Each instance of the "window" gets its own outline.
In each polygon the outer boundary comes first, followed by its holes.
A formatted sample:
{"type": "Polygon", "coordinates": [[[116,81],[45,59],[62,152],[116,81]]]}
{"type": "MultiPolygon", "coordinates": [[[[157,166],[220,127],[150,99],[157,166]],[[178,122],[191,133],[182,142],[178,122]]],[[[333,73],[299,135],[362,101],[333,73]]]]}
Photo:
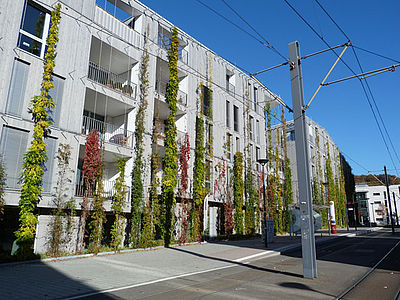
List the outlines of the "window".
{"type": "Polygon", "coordinates": [[[256,140],[259,145],[260,143],[260,124],[259,120],[256,120],[256,140]]]}
{"type": "Polygon", "coordinates": [[[250,118],[250,140],[254,141],[255,140],[254,133],[254,119],[251,115],[250,118]]]}
{"type": "Polygon", "coordinates": [[[381,204],[381,201],[374,201],[374,204],[381,204]]]}
{"type": "Polygon", "coordinates": [[[287,140],[290,141],[295,141],[295,132],[296,131],[292,130],[288,132],[287,133],[287,140]]]}
{"type": "Polygon", "coordinates": [[[50,89],[49,94],[52,98],[54,102],[55,106],[52,111],[48,111],[49,118],[53,121],[52,125],[56,127],[60,126],[59,125],[59,123],[61,108],[61,102],[63,93],[64,83],[64,79],[55,75],[52,76],[52,77],[54,85],[54,89],[50,89]]]}
{"type": "Polygon", "coordinates": [[[258,161],[260,158],[260,148],[258,147],[256,147],[256,160],[257,164],[256,165],[256,169],[258,172],[261,171],[261,166],[258,162],[258,161]]]}
{"type": "Polygon", "coordinates": [[[45,163],[45,167],[44,171],[42,184],[43,188],[43,192],[47,193],[51,192],[52,182],[54,177],[53,174],[54,159],[56,148],[56,141],[58,141],[54,138],[48,137],[44,140],[47,145],[47,151],[48,159],[45,163]]]}
{"type": "Polygon", "coordinates": [[[384,193],[384,199],[386,199],[386,191],[382,192],[384,193]]]}
{"type": "Polygon", "coordinates": [[[230,102],[228,101],[226,101],[226,127],[229,128],[230,128],[230,102]]]}
{"type": "Polygon", "coordinates": [[[236,151],[237,152],[241,152],[240,149],[240,141],[239,137],[236,137],[235,141],[236,151]]]}
{"type": "Polygon", "coordinates": [[[50,23],[50,14],[38,5],[31,2],[26,2],[25,5],[21,23],[18,41],[18,47],[42,58],[44,57],[46,41],[48,34],[49,27],[50,23]]]}
{"type": "Polygon", "coordinates": [[[239,132],[239,109],[238,107],[234,105],[234,131],[239,132]]]}
{"type": "Polygon", "coordinates": [[[212,152],[212,142],[213,130],[213,126],[212,124],[207,122],[206,124],[207,128],[207,154],[211,156],[212,155],[211,150],[212,152]]]}
{"type": "Polygon", "coordinates": [[[252,144],[250,144],[249,148],[250,146],[250,159],[252,163],[254,160],[254,145],[252,144]]]}
{"type": "Polygon", "coordinates": [[[27,85],[27,81],[29,68],[29,64],[22,61],[16,59],[14,62],[10,84],[8,95],[7,102],[6,112],[13,115],[21,116],[24,105],[26,85],[27,85]]]}
{"type": "MultiPolygon", "coordinates": [[[[373,192],[373,196],[380,196],[380,193],[379,192],[375,192],[374,194],[373,192]]],[[[385,193],[385,199],[386,197],[386,191],[385,193]]]]}
{"type": "Polygon", "coordinates": [[[232,157],[232,135],[229,133],[226,134],[225,152],[228,161],[230,161],[232,157]]]}
{"type": "Polygon", "coordinates": [[[211,109],[213,109],[209,106],[211,105],[210,101],[210,97],[211,91],[208,87],[203,85],[203,91],[202,89],[203,99],[203,113],[205,116],[210,117],[211,113],[211,109]]]}
{"type": "Polygon", "coordinates": [[[20,187],[22,183],[20,180],[20,171],[22,170],[23,162],[23,158],[26,151],[27,150],[28,132],[13,128],[9,127],[3,127],[2,131],[1,144],[0,148],[3,155],[4,160],[4,164],[6,175],[6,187],[15,189],[20,187]]]}
{"type": "Polygon", "coordinates": [[[258,99],[257,94],[258,90],[255,86],[254,89],[254,95],[253,99],[254,103],[254,111],[257,111],[257,103],[258,99]]]}

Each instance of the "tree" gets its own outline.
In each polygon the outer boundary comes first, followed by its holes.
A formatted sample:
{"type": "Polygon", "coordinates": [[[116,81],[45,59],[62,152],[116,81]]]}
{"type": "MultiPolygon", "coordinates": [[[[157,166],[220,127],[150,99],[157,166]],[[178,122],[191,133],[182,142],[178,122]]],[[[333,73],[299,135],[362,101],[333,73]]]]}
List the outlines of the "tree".
{"type": "Polygon", "coordinates": [[[19,216],[19,229],[15,232],[18,246],[17,256],[21,258],[27,258],[33,256],[33,244],[36,232],[37,217],[35,210],[43,189],[42,184],[45,163],[48,159],[46,152],[46,144],[44,140],[49,135],[49,127],[52,122],[47,113],[55,107],[54,100],[49,96],[49,92],[54,86],[52,79],[52,75],[55,64],[56,50],[56,45],[58,41],[58,28],[61,17],[60,16],[61,4],[57,4],[51,14],[51,24],[47,41],[47,48],[43,71],[43,78],[41,86],[40,94],[33,97],[29,111],[35,124],[33,132],[33,138],[30,146],[27,152],[24,156],[22,175],[23,183],[21,189],[21,194],[19,204],[20,211],[19,216]]]}
{"type": "Polygon", "coordinates": [[[86,139],[85,150],[85,154],[83,160],[82,173],[84,177],[84,192],[83,199],[81,204],[80,227],[79,225],[78,235],[77,252],[82,252],[83,247],[84,243],[84,238],[86,231],[86,223],[89,212],[89,197],[93,197],[93,191],[95,190],[98,177],[99,167],[102,161],[100,150],[100,145],[99,134],[96,130],[92,130],[88,135],[86,139]]]}
{"type": "Polygon", "coordinates": [[[178,30],[175,26],[172,31],[172,35],[171,42],[168,54],[169,80],[167,84],[166,99],[170,111],[166,126],[165,149],[166,153],[164,159],[164,177],[162,183],[162,196],[165,219],[164,232],[164,245],[168,247],[171,241],[174,218],[174,209],[176,201],[175,196],[175,188],[177,184],[177,175],[178,164],[177,160],[178,154],[176,139],[177,131],[175,120],[176,120],[177,104],[177,95],[179,87],[178,68],[177,68],[179,44],[178,37],[178,30]]]}

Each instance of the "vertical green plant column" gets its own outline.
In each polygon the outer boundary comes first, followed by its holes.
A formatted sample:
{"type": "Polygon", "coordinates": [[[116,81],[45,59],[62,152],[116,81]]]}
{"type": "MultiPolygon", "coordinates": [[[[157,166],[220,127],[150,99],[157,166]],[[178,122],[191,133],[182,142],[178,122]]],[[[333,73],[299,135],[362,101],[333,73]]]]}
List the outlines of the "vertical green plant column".
{"type": "Polygon", "coordinates": [[[326,172],[326,178],[328,185],[328,201],[333,201],[335,205],[335,211],[336,209],[337,203],[336,198],[336,194],[335,181],[333,175],[332,166],[332,162],[330,153],[329,144],[330,143],[326,142],[327,151],[326,166],[325,168],[326,172]]]}
{"type": "Polygon", "coordinates": [[[29,110],[35,123],[32,142],[24,158],[22,173],[23,183],[21,189],[21,194],[19,204],[19,228],[15,233],[19,248],[17,252],[17,256],[22,259],[27,258],[33,255],[33,245],[36,232],[37,217],[35,210],[43,189],[42,182],[44,171],[44,165],[48,158],[46,152],[46,144],[43,139],[48,135],[51,121],[48,117],[48,111],[52,110],[55,106],[54,101],[49,95],[50,89],[54,88],[54,84],[51,79],[55,64],[56,50],[56,45],[58,41],[58,36],[61,5],[57,4],[51,15],[51,24],[47,41],[47,51],[46,51],[40,95],[34,96],[29,110]]]}
{"type": "Polygon", "coordinates": [[[71,147],[67,144],[59,144],[57,159],[58,173],[56,192],[54,202],[55,208],[52,212],[53,217],[49,227],[49,231],[50,237],[48,247],[49,245],[49,254],[52,256],[58,256],[61,254],[61,250],[65,243],[68,242],[68,235],[64,234],[69,232],[67,231],[64,225],[64,220],[67,216],[64,210],[67,204],[67,194],[69,189],[68,186],[72,181],[70,177],[72,170],[69,165],[71,157],[71,147]]]}
{"type": "Polygon", "coordinates": [[[189,136],[187,132],[185,138],[183,145],[180,147],[179,161],[180,183],[180,187],[178,193],[181,199],[181,215],[180,213],[181,223],[179,242],[182,244],[187,242],[187,233],[189,222],[188,224],[189,211],[187,198],[188,180],[188,176],[190,153],[190,147],[189,136]]]}
{"type": "Polygon", "coordinates": [[[278,148],[280,143],[279,142],[280,138],[279,135],[279,131],[278,129],[274,132],[276,132],[276,141],[277,141],[275,149],[275,193],[274,197],[275,201],[274,200],[275,214],[275,229],[278,233],[283,231],[283,222],[282,217],[283,219],[282,202],[281,198],[282,194],[282,188],[281,179],[279,173],[280,168],[281,170],[281,162],[280,158],[279,149],[278,148]]]}
{"type": "Polygon", "coordinates": [[[132,181],[131,206],[131,216],[130,225],[131,223],[130,241],[132,246],[136,247],[140,238],[141,211],[144,194],[143,183],[143,179],[142,175],[144,171],[143,152],[144,150],[143,143],[145,128],[145,119],[148,102],[149,76],[149,54],[147,48],[147,37],[145,41],[144,53],[142,57],[139,76],[140,78],[140,106],[136,117],[135,142],[135,160],[131,175],[132,181]]]}
{"type": "Polygon", "coordinates": [[[234,207],[235,211],[234,214],[234,218],[235,230],[236,234],[240,234],[240,235],[244,233],[243,214],[243,208],[244,200],[243,196],[244,192],[243,169],[243,155],[241,152],[237,152],[234,157],[233,176],[233,185],[234,207]]]}
{"type": "MultiPolygon", "coordinates": [[[[265,112],[267,119],[267,137],[268,145],[267,150],[268,166],[267,170],[272,170],[273,166],[273,153],[272,134],[272,129],[271,131],[272,124],[271,120],[272,121],[270,104],[266,102],[265,108],[265,112]]],[[[266,186],[267,202],[267,217],[274,219],[274,211],[275,210],[273,198],[274,194],[274,184],[275,180],[273,174],[268,174],[268,171],[266,175],[268,178],[268,186],[266,186]]]]}
{"type": "Polygon", "coordinates": [[[284,112],[284,108],[282,105],[281,117],[283,126],[283,146],[284,168],[284,178],[282,190],[283,195],[284,215],[284,231],[289,232],[290,228],[289,227],[289,205],[293,203],[292,177],[292,171],[290,165],[290,160],[288,156],[287,137],[287,125],[285,116],[284,112]]]}
{"type": "MultiPolygon", "coordinates": [[[[317,184],[318,195],[319,199],[318,203],[322,204],[327,205],[326,200],[326,194],[325,187],[323,183],[324,182],[323,175],[321,160],[320,141],[320,137],[318,133],[318,131],[316,131],[316,146],[317,150],[316,163],[317,177],[315,180],[317,184]]],[[[321,209],[320,212],[322,220],[322,226],[323,228],[327,228],[328,224],[328,214],[327,209],[321,209]]]]}
{"type": "Polygon", "coordinates": [[[175,188],[177,184],[177,174],[178,164],[177,160],[178,154],[176,139],[177,133],[176,123],[177,99],[177,95],[179,87],[178,68],[177,68],[179,40],[178,39],[178,31],[175,26],[172,31],[172,37],[168,55],[169,79],[166,92],[166,98],[170,111],[166,126],[165,149],[166,153],[164,159],[164,177],[162,183],[162,197],[165,217],[164,234],[164,245],[169,246],[171,241],[173,230],[175,200],[175,188]]]}
{"type": "Polygon", "coordinates": [[[200,83],[200,94],[199,113],[196,119],[196,129],[195,152],[195,160],[193,174],[193,205],[191,213],[191,234],[192,240],[196,241],[201,241],[201,236],[202,226],[201,217],[203,205],[205,194],[205,161],[204,130],[203,105],[204,96],[203,93],[203,83],[200,83]]]}
{"type": "Polygon", "coordinates": [[[119,171],[119,175],[115,182],[114,189],[115,189],[115,193],[112,204],[112,208],[114,212],[115,218],[114,222],[111,229],[111,246],[115,251],[119,251],[122,244],[123,239],[124,235],[124,221],[125,219],[123,215],[124,202],[126,201],[127,189],[125,182],[125,171],[127,159],[125,158],[117,158],[117,167],[119,171]]]}

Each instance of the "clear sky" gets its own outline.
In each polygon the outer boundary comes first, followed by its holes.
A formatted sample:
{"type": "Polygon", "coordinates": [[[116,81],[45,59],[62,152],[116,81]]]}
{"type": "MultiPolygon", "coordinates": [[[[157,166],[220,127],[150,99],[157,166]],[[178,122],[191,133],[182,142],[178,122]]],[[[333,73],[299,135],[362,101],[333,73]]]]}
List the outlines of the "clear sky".
{"type": "MultiPolygon", "coordinates": [[[[400,111],[400,68],[394,72],[389,72],[369,78],[368,82],[377,105],[397,154],[386,136],[386,140],[394,161],[393,165],[358,78],[322,88],[306,114],[326,128],[335,142],[344,153],[354,160],[347,158],[355,174],[366,174],[368,169],[380,174],[385,164],[389,169],[400,168],[400,146],[398,126],[400,111]]],[[[195,0],[143,0],[142,2],[224,58],[252,73],[283,62],[281,57],[251,37],[239,30],[195,0]]],[[[350,38],[354,45],[400,61],[399,19],[400,0],[360,0],[346,1],[318,0],[350,38]]],[[[303,55],[328,48],[289,7],[283,0],[252,1],[234,0],[226,1],[284,56],[288,57],[288,43],[296,40],[300,42],[301,51],[303,55]]],[[[347,39],[335,26],[318,6],[315,0],[288,0],[324,38],[330,46],[346,43],[347,39]]],[[[330,52],[304,60],[302,65],[303,69],[305,101],[308,101],[336,59],[335,55],[330,52]]],[[[279,95],[291,106],[291,93],[288,66],[267,72],[258,78],[273,91],[279,95]]],[[[393,61],[356,49],[364,71],[394,65],[393,61]]],[[[222,0],[201,0],[252,34],[257,35],[226,6],[222,0]]],[[[338,79],[353,75],[340,61],[327,81],[338,79]]],[[[350,47],[343,56],[344,60],[356,73],[360,73],[353,51],[350,47]]],[[[386,133],[381,123],[382,132],[386,133]]]]}

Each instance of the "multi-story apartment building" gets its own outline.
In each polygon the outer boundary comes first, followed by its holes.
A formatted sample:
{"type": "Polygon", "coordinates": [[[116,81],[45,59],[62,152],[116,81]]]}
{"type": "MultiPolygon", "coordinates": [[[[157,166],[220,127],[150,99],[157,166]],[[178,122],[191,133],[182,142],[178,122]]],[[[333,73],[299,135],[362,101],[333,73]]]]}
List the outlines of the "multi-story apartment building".
{"type": "Polygon", "coordinates": [[[392,212],[392,216],[394,224],[398,225],[400,214],[400,185],[390,185],[389,188],[390,197],[387,194],[387,189],[385,185],[377,186],[370,186],[366,184],[356,184],[356,195],[355,199],[358,204],[359,216],[359,222],[363,225],[376,225],[381,226],[390,224],[390,214],[388,197],[390,201],[392,212]]]}
{"type": "MultiPolygon", "coordinates": [[[[82,168],[86,136],[93,129],[99,130],[104,147],[104,191],[106,212],[110,214],[112,198],[115,192],[114,183],[119,174],[116,165],[116,157],[127,158],[126,182],[129,190],[131,183],[130,176],[134,159],[134,138],[136,114],[140,105],[139,90],[139,77],[140,63],[146,46],[149,53],[149,78],[148,107],[145,116],[144,156],[145,160],[144,184],[145,190],[144,198],[148,197],[150,181],[150,158],[152,151],[158,151],[162,157],[165,153],[163,137],[153,146],[152,137],[153,123],[159,122],[162,137],[169,112],[165,98],[166,86],[169,74],[167,52],[170,42],[173,25],[155,12],[138,1],[118,0],[110,2],[103,0],[81,1],[62,1],[61,18],[53,78],[55,86],[50,93],[56,104],[54,111],[50,112],[53,122],[50,136],[46,140],[49,158],[46,162],[42,197],[37,206],[39,218],[35,243],[35,252],[46,251],[47,227],[51,218],[51,211],[57,179],[57,161],[55,157],[60,143],[72,146],[71,165],[74,172],[68,193],[74,201],[79,215],[83,193],[83,181],[82,168]]],[[[234,152],[244,152],[244,148],[249,145],[253,163],[265,150],[265,129],[264,104],[269,101],[274,106],[273,100],[276,96],[256,83],[236,67],[179,29],[179,77],[178,108],[176,120],[179,144],[188,133],[192,156],[189,163],[189,179],[193,176],[195,133],[195,121],[199,111],[200,83],[212,89],[213,97],[209,110],[213,111],[213,118],[206,117],[206,135],[213,144],[213,154],[207,156],[207,166],[211,171],[205,182],[209,192],[208,198],[210,233],[219,233],[223,199],[214,193],[216,166],[223,160],[231,167],[234,152]],[[251,125],[248,133],[247,122],[251,125]]],[[[0,150],[3,156],[7,176],[6,185],[4,223],[2,241],[11,239],[18,223],[18,206],[21,185],[20,176],[24,155],[32,138],[33,123],[28,108],[31,98],[39,93],[42,76],[43,62],[50,22],[50,12],[56,3],[48,0],[6,0],[0,2],[0,51],[2,59],[0,77],[0,150]]],[[[123,211],[129,216],[130,210],[130,193],[128,193],[123,211]]]]}

